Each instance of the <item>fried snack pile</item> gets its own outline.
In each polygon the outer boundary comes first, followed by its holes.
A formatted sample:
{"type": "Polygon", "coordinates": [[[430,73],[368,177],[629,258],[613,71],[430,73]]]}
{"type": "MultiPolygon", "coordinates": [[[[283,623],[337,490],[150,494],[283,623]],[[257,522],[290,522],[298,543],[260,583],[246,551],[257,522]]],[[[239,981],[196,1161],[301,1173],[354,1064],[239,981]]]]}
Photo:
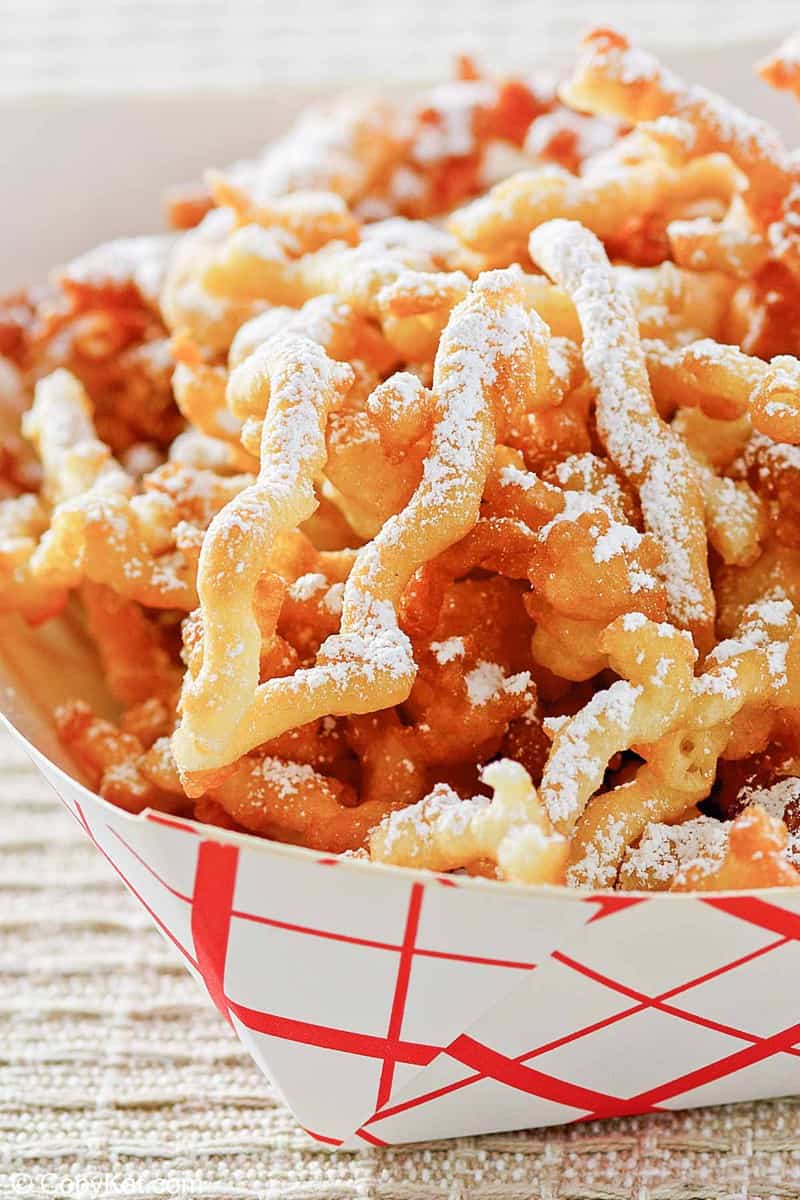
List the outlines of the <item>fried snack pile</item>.
{"type": "MultiPolygon", "coordinates": [[[[78,607],[120,711],[112,723],[78,698],[55,714],[59,733],[91,787],[134,814],[148,807],[330,853],[526,883],[663,891],[800,885],[800,162],[763,123],[669,72],[613,30],[590,33],[557,92],[525,79],[492,79],[461,58],[456,79],[410,105],[353,97],[306,117],[259,156],[170,193],[171,234],[107,244],[64,267],[46,287],[8,298],[0,312],[0,609],[36,624],[78,607]]],[[[799,94],[796,41],[760,66],[770,84],[799,94]]]]}

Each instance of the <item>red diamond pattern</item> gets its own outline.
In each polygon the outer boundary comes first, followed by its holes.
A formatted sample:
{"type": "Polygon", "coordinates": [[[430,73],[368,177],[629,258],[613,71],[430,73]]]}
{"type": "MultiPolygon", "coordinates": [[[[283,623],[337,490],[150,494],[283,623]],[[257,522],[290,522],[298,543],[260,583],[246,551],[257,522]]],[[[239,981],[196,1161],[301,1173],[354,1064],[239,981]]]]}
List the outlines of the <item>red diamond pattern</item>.
{"type": "Polygon", "coordinates": [[[585,1120],[784,1093],[800,1082],[800,1025],[791,1006],[800,984],[800,896],[790,891],[716,896],[581,896],[554,890],[525,890],[370,867],[220,833],[211,841],[202,827],[156,814],[135,818],[104,803],[33,751],[33,757],[85,831],[180,954],[262,1068],[275,1080],[306,1132],[325,1146],[382,1145],[433,1137],[585,1120]]]}

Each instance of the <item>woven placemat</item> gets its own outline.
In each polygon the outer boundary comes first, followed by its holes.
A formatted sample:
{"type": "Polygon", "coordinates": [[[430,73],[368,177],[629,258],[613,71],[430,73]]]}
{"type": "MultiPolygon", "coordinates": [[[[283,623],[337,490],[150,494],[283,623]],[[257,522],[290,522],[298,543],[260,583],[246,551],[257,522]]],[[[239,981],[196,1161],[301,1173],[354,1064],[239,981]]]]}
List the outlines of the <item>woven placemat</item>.
{"type": "Polygon", "coordinates": [[[779,38],[798,22],[797,0],[774,0],[757,5],[748,0],[653,0],[634,5],[630,0],[569,0],[548,4],[519,0],[382,0],[304,0],[282,5],[273,0],[59,0],[0,0],[0,93],[175,90],[201,86],[238,87],[281,82],[441,79],[457,46],[472,44],[495,67],[525,67],[572,48],[580,31],[594,24],[616,24],[655,50],[779,38]]]}
{"type": "Polygon", "coordinates": [[[17,747],[0,734],[0,1197],[23,1200],[46,1197],[206,1197],[263,1200],[619,1200],[761,1200],[800,1196],[800,1100],[751,1104],[421,1145],[393,1150],[331,1155],[308,1141],[184,967],[17,747]]]}

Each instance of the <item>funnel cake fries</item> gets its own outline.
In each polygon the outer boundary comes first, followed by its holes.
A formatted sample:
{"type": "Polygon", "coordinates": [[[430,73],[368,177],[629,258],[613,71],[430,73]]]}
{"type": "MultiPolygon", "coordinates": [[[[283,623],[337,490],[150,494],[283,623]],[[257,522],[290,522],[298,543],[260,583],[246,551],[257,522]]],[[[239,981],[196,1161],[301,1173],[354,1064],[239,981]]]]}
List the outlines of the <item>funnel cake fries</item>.
{"type": "MultiPolygon", "coordinates": [[[[700,197],[727,200],[734,184],[729,162],[709,156],[694,162],[682,171],[665,161],[656,151],[639,158],[639,143],[633,141],[628,154],[587,162],[584,173],[577,177],[557,167],[522,172],[496,185],[493,190],[453,216],[449,226],[471,251],[514,260],[524,253],[525,241],[531,230],[556,217],[575,219],[605,241],[614,241],[624,230],[642,226],[654,213],[679,211],[700,197]]],[[[637,246],[634,259],[651,258],[651,251],[637,246]]]]}
{"type": "MultiPolygon", "coordinates": [[[[708,656],[703,674],[682,683],[677,703],[680,719],[678,729],[667,719],[660,736],[637,738],[634,749],[645,761],[634,779],[592,800],[578,825],[572,845],[570,873],[576,883],[600,887],[614,882],[625,849],[642,835],[648,822],[675,821],[710,793],[720,755],[730,758],[744,757],[760,749],[780,724],[782,711],[795,712],[800,702],[800,621],[788,601],[768,600],[748,608],[734,638],[719,643],[708,656]]],[[[570,725],[557,736],[570,735],[570,725]]],[[[554,751],[545,774],[557,756],[554,751]]]]}
{"type": "MultiPolygon", "coordinates": [[[[461,55],[457,62],[457,79],[424,93],[410,110],[371,96],[347,97],[327,108],[310,110],[255,160],[237,164],[226,173],[250,204],[265,207],[281,196],[305,190],[331,193],[355,210],[376,217],[392,212],[417,219],[450,210],[455,204],[482,188],[492,151],[499,149],[506,159],[523,144],[537,117],[553,108],[552,85],[514,78],[497,80],[484,77],[472,59],[461,55]]],[[[214,174],[204,187],[197,185],[177,189],[169,196],[168,211],[172,224],[180,228],[197,224],[221,194],[214,174]]],[[[579,162],[585,155],[586,147],[573,147],[573,157],[579,162]]],[[[604,126],[606,122],[586,122],[590,126],[604,126]]]]}
{"type": "Polygon", "coordinates": [[[612,461],[638,490],[645,524],[658,540],[664,557],[664,577],[671,617],[679,627],[692,630],[703,645],[710,639],[715,605],[707,570],[703,502],[696,474],[683,442],[672,434],[655,410],[633,312],[615,281],[603,248],[594,235],[575,223],[558,221],[540,227],[531,234],[530,249],[533,259],[573,297],[583,331],[583,357],[589,377],[596,390],[596,417],[598,430],[612,461]]]}
{"type": "Polygon", "coordinates": [[[792,91],[796,97],[800,100],[800,33],[795,33],[786,39],[772,56],[761,61],[758,65],[758,72],[765,81],[778,90],[792,91]]]}
{"type": "Polygon", "coordinates": [[[84,578],[107,584],[142,603],[158,607],[190,607],[193,590],[191,579],[192,540],[190,530],[181,527],[175,505],[163,494],[154,491],[132,496],[134,482],[111,455],[107,446],[95,438],[86,393],[76,379],[61,369],[38,383],[32,408],[24,417],[23,430],[37,448],[43,467],[42,496],[53,505],[49,525],[26,565],[32,577],[64,589],[74,587],[84,578]]]}
{"type": "Polygon", "coordinates": [[[8,565],[9,581],[3,605],[36,618],[39,607],[46,617],[63,606],[68,591],[85,579],[111,586],[121,595],[153,607],[191,609],[195,597],[193,577],[202,531],[215,511],[244,485],[240,479],[219,480],[216,476],[165,465],[143,479],[143,489],[135,495],[136,483],[95,435],[87,393],[75,377],[61,369],[38,382],[32,407],[23,417],[23,431],[36,448],[42,463],[41,498],[21,497],[0,502],[0,563],[8,565]]]}
{"type": "MultiPolygon", "coordinates": [[[[697,162],[710,153],[724,153],[744,176],[744,185],[737,190],[733,200],[740,201],[745,221],[744,236],[753,235],[762,239],[768,256],[784,264],[796,277],[800,272],[800,228],[797,219],[800,208],[800,163],[786,151],[771,127],[700,87],[687,85],[642,51],[631,49],[626,39],[613,31],[597,30],[587,38],[574,75],[562,89],[563,99],[586,112],[619,117],[635,125],[652,122],[676,154],[697,162]]],[[[702,217],[700,231],[718,242],[717,264],[724,261],[729,222],[721,221],[710,231],[702,217]]]]}
{"type": "Polygon", "coordinates": [[[508,880],[526,883],[563,883],[569,842],[555,830],[526,772],[519,764],[502,759],[484,768],[483,781],[494,789],[494,798],[490,802],[484,797],[463,800],[448,786],[440,786],[421,802],[386,819],[371,833],[369,843],[370,854],[376,861],[395,862],[441,871],[490,863],[508,880]]]}
{"type": "Polygon", "coordinates": [[[677,874],[672,884],[673,891],[699,890],[703,891],[748,889],[770,887],[795,887],[800,885],[800,873],[787,859],[788,835],[783,821],[769,815],[756,803],[732,822],[730,829],[727,851],[716,869],[707,870],[705,861],[693,863],[677,874]]]}
{"type": "MultiPolygon", "coordinates": [[[[92,788],[133,814],[151,807],[232,831],[397,865],[531,884],[655,891],[800,885],[800,161],[768,127],[701,88],[685,84],[616,32],[596,29],[582,44],[575,70],[557,89],[485,76],[466,58],[455,81],[411,103],[352,98],[306,117],[256,159],[214,172],[170,200],[175,234],[102,246],[0,306],[0,613],[11,638],[17,613],[32,624],[78,609],[94,642],[118,716],[101,718],[79,696],[56,713],[57,730],[92,788]]],[[[775,87],[798,91],[797,56],[790,41],[760,70],[775,87]]]]}
{"type": "Polygon", "coordinates": [[[341,632],[324,643],[316,666],[287,681],[258,682],[258,655],[263,634],[252,607],[264,557],[277,533],[310,517],[314,509],[313,479],[325,463],[324,430],[328,409],[342,399],[353,373],[333,363],[313,342],[279,337],[241,365],[231,384],[233,390],[269,387],[270,401],[263,424],[260,479],[214,519],[201,553],[197,582],[203,617],[203,651],[201,671],[188,679],[182,698],[182,718],[172,745],[188,791],[205,786],[191,777],[229,765],[244,752],[286,730],[328,714],[375,711],[406,700],[416,672],[408,643],[397,624],[396,611],[404,588],[416,569],[464,535],[476,518],[498,425],[502,431],[525,398],[524,383],[533,355],[529,322],[510,278],[490,273],[453,312],[437,352],[433,378],[433,428],[420,482],[408,505],[357,554],[343,592],[341,632]],[[238,639],[231,654],[231,630],[238,639]]]}
{"type": "Polygon", "coordinates": [[[652,824],[635,849],[628,851],[620,871],[619,887],[630,890],[696,890],[749,889],[763,887],[800,885],[800,874],[788,858],[788,834],[782,819],[769,814],[758,803],[754,803],[731,823],[723,823],[708,817],[699,817],[673,826],[652,824]]]}
{"type": "Polygon", "coordinates": [[[670,347],[654,339],[645,344],[647,367],[654,395],[659,408],[669,407],[698,406],[707,416],[730,421],[748,414],[755,429],[774,442],[800,443],[800,364],[796,358],[788,356],[775,357],[770,363],[743,354],[738,347],[703,339],[684,346],[670,347]]]}

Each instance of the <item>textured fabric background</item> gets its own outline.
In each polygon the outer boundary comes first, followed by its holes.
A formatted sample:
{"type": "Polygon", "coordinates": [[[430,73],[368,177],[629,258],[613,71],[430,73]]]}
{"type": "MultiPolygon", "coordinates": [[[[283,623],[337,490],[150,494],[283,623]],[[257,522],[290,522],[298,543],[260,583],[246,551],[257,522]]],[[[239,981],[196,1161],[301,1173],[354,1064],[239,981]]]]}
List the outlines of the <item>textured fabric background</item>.
{"type": "Polygon", "coordinates": [[[797,0],[639,0],[423,0],[163,0],[0,0],[0,92],[170,90],[201,85],[241,86],[278,80],[424,79],[441,77],[455,46],[465,39],[474,41],[493,65],[523,65],[574,45],[576,34],[592,23],[617,23],[652,47],[704,45],[780,35],[798,21],[797,0]]]}
{"type": "MultiPolygon", "coordinates": [[[[800,1196],[800,1101],[754,1104],[548,1131],[493,1136],[401,1150],[332,1156],[309,1144],[189,975],[36,774],[5,737],[0,737],[0,1199],[54,1196],[210,1197],[255,1200],[439,1200],[763,1200],[800,1196]]],[[[242,0],[0,0],[0,94],[160,91],[202,86],[241,86],[283,79],[331,81],[386,77],[387,64],[397,80],[441,75],[454,45],[471,35],[492,64],[522,63],[572,45],[576,31],[593,21],[616,21],[657,48],[782,35],[798,17],[796,0],[704,0],[599,0],[545,4],[522,0],[404,0],[403,5],[367,1],[295,0],[290,4],[242,0]]]]}

